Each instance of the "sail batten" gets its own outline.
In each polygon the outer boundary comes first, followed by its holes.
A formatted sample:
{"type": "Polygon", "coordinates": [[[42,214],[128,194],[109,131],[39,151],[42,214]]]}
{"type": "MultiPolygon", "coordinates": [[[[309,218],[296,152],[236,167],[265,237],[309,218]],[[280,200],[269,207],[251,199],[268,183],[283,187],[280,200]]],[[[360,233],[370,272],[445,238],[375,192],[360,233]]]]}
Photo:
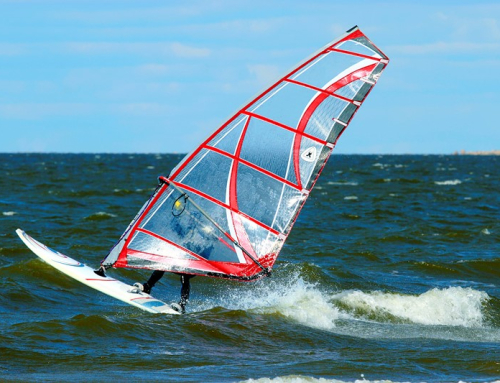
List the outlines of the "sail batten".
{"type": "Polygon", "coordinates": [[[340,137],[370,92],[388,63],[388,58],[356,27],[308,58],[245,105],[215,131],[173,169],[168,178],[164,177],[153,195],[127,229],[104,263],[113,266],[155,269],[216,277],[252,280],[265,276],[272,267],[302,208],[340,137]]]}

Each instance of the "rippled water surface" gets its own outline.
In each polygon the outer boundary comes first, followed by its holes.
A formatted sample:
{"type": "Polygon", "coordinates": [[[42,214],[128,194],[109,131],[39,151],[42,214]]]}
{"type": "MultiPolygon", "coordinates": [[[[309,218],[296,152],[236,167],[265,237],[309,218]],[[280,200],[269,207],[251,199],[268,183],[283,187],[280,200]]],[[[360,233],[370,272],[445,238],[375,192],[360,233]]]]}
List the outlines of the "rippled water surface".
{"type": "MultiPolygon", "coordinates": [[[[43,243],[91,266],[97,266],[154,189],[158,175],[167,175],[181,155],[0,154],[0,365],[1,381],[110,381],[244,381],[316,381],[321,378],[345,382],[382,380],[420,382],[494,381],[500,378],[500,156],[333,156],[305,206],[277,262],[272,277],[251,284],[198,277],[192,281],[192,298],[186,315],[173,317],[146,313],[101,294],[55,271],[32,254],[14,234],[18,226],[43,243]]],[[[179,278],[167,274],[155,289],[155,296],[171,302],[179,298],[179,278]]],[[[150,273],[137,270],[115,269],[110,274],[127,282],[144,281],[150,273]]]]}

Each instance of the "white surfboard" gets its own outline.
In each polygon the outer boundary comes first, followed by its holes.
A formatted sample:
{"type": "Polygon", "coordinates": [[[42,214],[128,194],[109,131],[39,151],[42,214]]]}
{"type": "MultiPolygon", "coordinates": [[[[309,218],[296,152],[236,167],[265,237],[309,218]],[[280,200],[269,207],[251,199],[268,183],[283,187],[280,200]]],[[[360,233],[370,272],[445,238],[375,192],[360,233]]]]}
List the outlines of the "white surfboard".
{"type": "Polygon", "coordinates": [[[137,290],[132,286],[110,277],[102,277],[96,274],[93,269],[63,254],[53,250],[29,236],[22,229],[17,229],[16,232],[24,243],[39,257],[47,263],[68,276],[92,288],[126,303],[152,313],[175,314],[181,314],[170,307],[170,305],[155,298],[148,294],[141,292],[133,292],[137,290]]]}

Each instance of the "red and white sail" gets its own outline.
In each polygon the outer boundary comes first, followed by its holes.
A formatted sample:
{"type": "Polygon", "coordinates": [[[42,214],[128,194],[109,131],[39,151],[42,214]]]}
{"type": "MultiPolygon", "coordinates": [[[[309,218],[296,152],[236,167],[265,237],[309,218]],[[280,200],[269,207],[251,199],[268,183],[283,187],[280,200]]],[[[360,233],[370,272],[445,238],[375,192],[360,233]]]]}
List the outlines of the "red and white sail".
{"type": "Polygon", "coordinates": [[[153,269],[216,277],[250,280],[263,276],[271,269],[300,211],[340,136],[377,81],[389,60],[356,26],[313,55],[238,111],[195,150],[184,158],[167,177],[160,177],[160,185],[129,226],[117,244],[102,263],[107,266],[153,269]]]}

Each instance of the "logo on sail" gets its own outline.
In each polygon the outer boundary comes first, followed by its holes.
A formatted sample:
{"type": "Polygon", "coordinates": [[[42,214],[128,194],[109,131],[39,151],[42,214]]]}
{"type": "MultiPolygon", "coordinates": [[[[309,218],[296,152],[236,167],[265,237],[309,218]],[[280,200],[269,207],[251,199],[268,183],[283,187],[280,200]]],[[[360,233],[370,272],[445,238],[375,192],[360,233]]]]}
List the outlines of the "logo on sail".
{"type": "Polygon", "coordinates": [[[305,150],[304,150],[301,156],[301,158],[305,161],[310,162],[314,162],[316,159],[317,152],[316,147],[311,147],[305,150]]]}

